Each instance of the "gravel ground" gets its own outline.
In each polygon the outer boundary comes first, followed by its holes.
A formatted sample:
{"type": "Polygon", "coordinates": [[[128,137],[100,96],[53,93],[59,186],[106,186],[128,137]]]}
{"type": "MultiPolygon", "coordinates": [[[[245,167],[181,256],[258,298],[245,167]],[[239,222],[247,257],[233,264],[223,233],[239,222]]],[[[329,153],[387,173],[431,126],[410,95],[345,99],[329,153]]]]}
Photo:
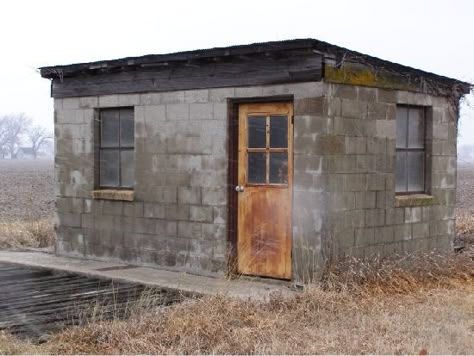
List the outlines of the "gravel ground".
{"type": "Polygon", "coordinates": [[[55,206],[54,201],[54,162],[51,160],[0,160],[0,221],[33,220],[48,218],[52,218],[54,213],[55,206]]]}

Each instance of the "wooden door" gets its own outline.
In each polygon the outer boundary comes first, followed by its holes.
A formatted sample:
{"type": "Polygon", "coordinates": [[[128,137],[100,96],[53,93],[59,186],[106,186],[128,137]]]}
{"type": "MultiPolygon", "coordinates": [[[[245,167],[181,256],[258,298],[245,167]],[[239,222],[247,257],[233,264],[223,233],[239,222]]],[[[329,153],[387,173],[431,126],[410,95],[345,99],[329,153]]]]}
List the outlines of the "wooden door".
{"type": "Polygon", "coordinates": [[[239,273],[285,279],[291,279],[292,213],[293,141],[293,108],[292,103],[268,103],[264,104],[239,104],[238,184],[235,188],[238,193],[237,241],[238,267],[239,273]]]}

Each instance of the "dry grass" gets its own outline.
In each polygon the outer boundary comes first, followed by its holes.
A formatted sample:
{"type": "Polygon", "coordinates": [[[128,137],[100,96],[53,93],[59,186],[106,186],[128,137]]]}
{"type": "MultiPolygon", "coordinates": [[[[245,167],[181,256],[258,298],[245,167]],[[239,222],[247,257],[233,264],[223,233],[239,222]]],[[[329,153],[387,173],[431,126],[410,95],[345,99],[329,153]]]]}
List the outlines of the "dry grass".
{"type": "Polygon", "coordinates": [[[474,261],[464,256],[446,256],[430,254],[387,260],[358,261],[350,260],[333,267],[330,275],[321,286],[309,286],[301,293],[286,298],[276,295],[266,302],[233,299],[223,295],[188,300],[168,307],[145,307],[136,309],[129,320],[97,321],[82,327],[74,327],[55,335],[46,344],[38,345],[24,343],[5,335],[0,337],[0,350],[7,353],[126,353],[180,353],[355,353],[403,353],[416,354],[425,348],[429,353],[466,354],[474,351],[474,261]]]}
{"type": "Polygon", "coordinates": [[[39,248],[50,247],[54,245],[54,233],[53,224],[50,219],[44,219],[40,220],[33,220],[0,222],[0,248],[24,248],[28,247],[39,248]]]}
{"type": "Polygon", "coordinates": [[[458,237],[466,243],[474,245],[474,214],[470,211],[464,211],[462,212],[458,212],[456,216],[456,230],[458,237]]]}

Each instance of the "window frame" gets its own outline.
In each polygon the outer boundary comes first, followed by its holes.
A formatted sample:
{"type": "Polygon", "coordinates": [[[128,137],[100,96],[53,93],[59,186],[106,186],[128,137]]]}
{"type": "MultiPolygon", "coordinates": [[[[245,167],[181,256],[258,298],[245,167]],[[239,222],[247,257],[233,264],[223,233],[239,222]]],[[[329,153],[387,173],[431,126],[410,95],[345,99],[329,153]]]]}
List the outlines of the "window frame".
{"type": "MultiPolygon", "coordinates": [[[[133,142],[132,146],[121,147],[121,128],[120,111],[130,110],[132,113],[133,123],[135,126],[135,112],[134,107],[112,107],[108,108],[104,108],[97,110],[97,119],[98,117],[96,128],[97,128],[96,143],[97,152],[96,157],[96,186],[98,189],[109,190],[116,190],[133,191],[135,188],[135,180],[132,186],[122,186],[122,166],[121,153],[124,151],[132,151],[134,154],[135,148],[135,130],[134,128],[133,142]],[[101,170],[102,166],[101,153],[104,151],[110,151],[114,150],[118,151],[118,185],[103,185],[101,181],[101,170]],[[102,147],[102,114],[108,111],[119,111],[118,126],[118,142],[117,146],[112,146],[102,147]]],[[[135,161],[133,173],[135,178],[135,161]]],[[[134,156],[133,160],[135,160],[134,156]]]]}
{"type": "MultiPolygon", "coordinates": [[[[427,138],[428,126],[427,117],[428,119],[428,111],[426,106],[405,104],[397,104],[396,109],[403,108],[407,109],[407,118],[406,141],[408,143],[409,135],[409,125],[410,109],[421,110],[423,117],[423,125],[422,130],[423,144],[423,148],[412,148],[408,147],[402,148],[397,147],[397,139],[395,139],[395,180],[394,178],[395,186],[395,195],[399,196],[403,196],[421,194],[427,194],[428,189],[427,178],[428,156],[427,152],[428,142],[427,138]],[[397,181],[397,166],[396,161],[398,152],[418,152],[423,153],[423,168],[422,166],[423,177],[422,181],[423,189],[410,191],[408,189],[408,159],[406,159],[405,167],[406,175],[405,179],[406,181],[406,191],[396,191],[397,181]]],[[[395,125],[397,128],[397,121],[395,125]]],[[[395,120],[397,120],[396,116],[395,120]]]]}

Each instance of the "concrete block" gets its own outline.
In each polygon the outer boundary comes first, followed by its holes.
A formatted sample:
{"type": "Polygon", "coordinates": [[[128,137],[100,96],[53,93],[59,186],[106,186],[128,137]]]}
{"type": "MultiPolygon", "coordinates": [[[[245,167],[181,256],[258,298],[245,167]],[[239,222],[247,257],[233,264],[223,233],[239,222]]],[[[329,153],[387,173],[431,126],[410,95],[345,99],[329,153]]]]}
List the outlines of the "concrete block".
{"type": "Polygon", "coordinates": [[[385,221],[386,225],[397,225],[404,224],[405,222],[405,213],[404,208],[390,208],[385,210],[386,211],[385,215],[386,219],[385,221]]]}
{"type": "Polygon", "coordinates": [[[383,226],[385,223],[385,210],[383,209],[369,209],[365,210],[365,225],[368,227],[383,226]]]}
{"type": "Polygon", "coordinates": [[[177,205],[173,204],[171,205],[167,205],[165,209],[165,218],[168,220],[174,220],[178,221],[185,220],[185,221],[189,220],[190,216],[190,207],[189,205],[185,205],[179,204],[177,205]]]}
{"type": "Polygon", "coordinates": [[[354,137],[348,136],[346,137],[345,138],[345,153],[348,154],[365,154],[367,149],[367,138],[363,137],[354,137]]]}
{"type": "Polygon", "coordinates": [[[263,95],[263,88],[261,87],[241,87],[239,88],[235,88],[235,97],[242,98],[251,98],[258,97],[263,95]]]}
{"type": "Polygon", "coordinates": [[[140,105],[154,105],[161,104],[162,102],[162,94],[160,93],[143,93],[145,94],[140,94],[140,105]]]}
{"type": "Polygon", "coordinates": [[[202,224],[202,228],[203,238],[205,239],[219,241],[225,241],[226,237],[226,232],[225,225],[223,224],[202,224]]]}
{"type": "Polygon", "coordinates": [[[375,229],[373,228],[357,228],[355,231],[355,246],[366,246],[374,244],[375,238],[375,229]]]}
{"type": "Polygon", "coordinates": [[[99,96],[99,106],[100,108],[111,107],[115,107],[119,106],[119,95],[102,95],[104,96],[99,96]]]}
{"type": "Polygon", "coordinates": [[[405,224],[403,225],[396,225],[394,231],[394,240],[397,241],[410,240],[412,237],[412,228],[411,224],[405,224]]]}
{"type": "Polygon", "coordinates": [[[341,114],[342,117],[358,119],[366,119],[367,117],[367,110],[368,110],[366,102],[356,100],[342,99],[341,114]]]}
{"type": "Polygon", "coordinates": [[[135,217],[144,217],[144,203],[140,202],[123,202],[123,214],[124,216],[135,217]]]}
{"type": "Polygon", "coordinates": [[[390,243],[394,241],[394,232],[395,228],[392,226],[383,226],[381,227],[375,227],[374,239],[375,243],[379,243],[384,244],[390,243]]]}
{"type": "Polygon", "coordinates": [[[386,120],[375,120],[376,124],[376,133],[377,137],[385,137],[391,139],[395,139],[396,137],[396,128],[395,121],[391,120],[392,121],[386,120]]]}
{"type": "Polygon", "coordinates": [[[150,133],[153,136],[160,132],[160,127],[162,130],[163,122],[166,118],[166,105],[148,105],[143,107],[143,111],[144,115],[146,131],[145,137],[150,137],[150,133]]]}
{"type": "Polygon", "coordinates": [[[189,105],[190,119],[193,120],[209,120],[213,119],[213,112],[214,104],[210,103],[194,103],[189,105]]]}
{"type": "Polygon", "coordinates": [[[358,87],[358,100],[368,102],[375,102],[377,98],[377,89],[373,88],[363,87],[358,87]]]}
{"type": "Polygon", "coordinates": [[[200,205],[202,201],[201,198],[201,188],[199,187],[179,187],[178,190],[178,203],[181,204],[185,204],[200,205]]]}
{"type": "Polygon", "coordinates": [[[384,138],[374,137],[371,137],[367,138],[367,152],[370,154],[383,155],[387,154],[387,140],[384,136],[384,138]]]}
{"type": "Polygon", "coordinates": [[[165,219],[165,206],[161,204],[151,203],[144,203],[144,217],[147,218],[165,219]]]}
{"type": "Polygon", "coordinates": [[[82,108],[87,108],[92,109],[97,108],[99,104],[98,97],[96,96],[91,96],[89,97],[80,97],[79,100],[79,107],[82,108]]]}
{"type": "Polygon", "coordinates": [[[390,103],[394,103],[394,104],[398,103],[398,95],[397,91],[392,90],[378,89],[377,92],[377,101],[379,102],[390,103]]]}
{"type": "Polygon", "coordinates": [[[140,95],[138,94],[122,94],[118,96],[119,107],[120,106],[133,106],[140,105],[140,95]]]}
{"type": "Polygon", "coordinates": [[[188,120],[189,118],[189,105],[187,104],[167,104],[166,107],[166,116],[167,120],[188,120]]]}
{"type": "Polygon", "coordinates": [[[295,99],[294,106],[294,112],[295,116],[298,115],[306,115],[325,116],[326,106],[325,98],[321,96],[322,97],[305,98],[299,99],[295,99]]]}
{"type": "Polygon", "coordinates": [[[202,188],[202,204],[205,205],[215,205],[213,206],[226,205],[227,203],[227,189],[225,188],[202,188]]]}
{"type": "Polygon", "coordinates": [[[214,103],[213,106],[213,118],[214,120],[227,121],[228,115],[228,105],[225,103],[214,103]]]}
{"type": "Polygon", "coordinates": [[[405,209],[405,223],[410,223],[421,222],[422,218],[422,207],[408,207],[406,208],[405,209]]]}
{"type": "Polygon", "coordinates": [[[382,173],[369,173],[367,176],[367,189],[370,191],[382,191],[386,189],[385,181],[386,177],[386,175],[382,173]]]}
{"type": "Polygon", "coordinates": [[[184,91],[175,91],[171,92],[165,92],[161,93],[161,103],[163,104],[167,104],[184,103],[184,91]]]}
{"type": "Polygon", "coordinates": [[[367,175],[365,174],[346,174],[345,176],[343,190],[346,191],[357,191],[355,192],[365,191],[367,186],[367,175]]]}
{"type": "Polygon", "coordinates": [[[416,239],[417,238],[422,238],[429,237],[429,223],[416,223],[412,224],[412,238],[416,239]]]}
{"type": "Polygon", "coordinates": [[[367,104],[367,119],[372,120],[385,120],[387,117],[387,104],[383,103],[375,102],[370,102],[368,103],[367,104]]]}
{"type": "Polygon", "coordinates": [[[209,100],[210,102],[219,103],[226,103],[228,98],[229,99],[235,96],[235,88],[219,88],[217,89],[210,89],[209,92],[209,100]]]}
{"type": "Polygon", "coordinates": [[[81,227],[84,228],[94,228],[94,215],[90,214],[81,214],[81,227]]]}
{"type": "Polygon", "coordinates": [[[330,117],[337,117],[341,116],[342,99],[333,97],[328,97],[327,100],[327,116],[330,117]]]}
{"type": "Polygon", "coordinates": [[[65,98],[63,99],[62,100],[62,109],[64,110],[75,109],[79,109],[80,107],[80,99],[78,98],[65,98]]]}
{"type": "Polygon", "coordinates": [[[213,209],[213,223],[218,224],[225,224],[227,221],[227,206],[214,206],[213,209]]]}
{"type": "Polygon", "coordinates": [[[184,102],[189,103],[204,103],[209,101],[209,90],[207,89],[200,89],[198,90],[188,90],[184,91],[184,102]]]}
{"type": "Polygon", "coordinates": [[[81,217],[80,213],[58,213],[57,216],[59,220],[59,225],[63,227],[80,227],[81,225],[81,217]]]}
{"type": "Polygon", "coordinates": [[[198,239],[202,238],[202,224],[197,222],[181,221],[178,222],[178,227],[177,236],[180,237],[187,238],[198,239]]]}
{"type": "Polygon", "coordinates": [[[102,213],[102,214],[107,215],[122,215],[123,213],[123,202],[121,201],[112,201],[106,200],[103,202],[102,213]]]}
{"type": "Polygon", "coordinates": [[[203,222],[212,222],[213,220],[213,213],[212,206],[191,206],[190,209],[190,221],[203,222]]]}
{"type": "Polygon", "coordinates": [[[376,207],[376,193],[374,192],[370,192],[363,191],[359,192],[355,192],[355,198],[356,199],[355,204],[356,209],[372,209],[376,207]]]}

